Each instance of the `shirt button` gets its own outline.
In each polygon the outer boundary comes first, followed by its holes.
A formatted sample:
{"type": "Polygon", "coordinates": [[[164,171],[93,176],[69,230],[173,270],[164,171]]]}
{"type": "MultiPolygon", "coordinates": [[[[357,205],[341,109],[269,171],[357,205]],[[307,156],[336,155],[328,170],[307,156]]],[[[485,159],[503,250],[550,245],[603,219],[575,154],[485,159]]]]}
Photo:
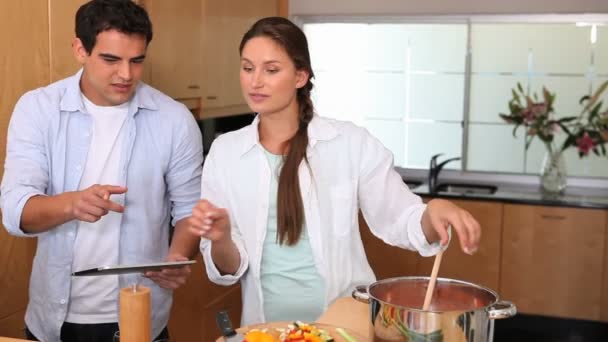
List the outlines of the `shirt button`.
{"type": "Polygon", "coordinates": [[[68,236],[71,237],[73,237],[75,235],[74,232],[70,232],[72,231],[68,232],[68,236]]]}
{"type": "Polygon", "coordinates": [[[60,304],[66,304],[66,300],[65,299],[61,299],[60,302],[60,304]]]}
{"type": "Polygon", "coordinates": [[[76,170],[80,171],[81,170],[81,166],[79,165],[77,165],[76,168],[76,170]]]}

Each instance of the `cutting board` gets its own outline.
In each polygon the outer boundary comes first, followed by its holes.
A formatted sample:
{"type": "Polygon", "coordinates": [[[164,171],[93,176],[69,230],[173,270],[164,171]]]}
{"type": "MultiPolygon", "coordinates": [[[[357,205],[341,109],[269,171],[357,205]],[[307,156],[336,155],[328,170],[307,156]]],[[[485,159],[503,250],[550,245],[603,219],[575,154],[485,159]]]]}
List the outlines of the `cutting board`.
{"type": "MultiPolygon", "coordinates": [[[[291,322],[271,322],[273,323],[268,323],[248,326],[237,329],[238,332],[245,334],[252,329],[267,329],[267,332],[275,337],[277,342],[279,341],[280,332],[275,329],[285,329],[291,322]]],[[[314,323],[313,325],[328,332],[332,336],[336,342],[347,342],[336,330],[338,327],[331,325],[318,323],[314,323]]],[[[349,329],[343,328],[348,334],[357,340],[357,342],[367,342],[367,339],[349,329]]],[[[223,342],[225,341],[223,337],[221,337],[216,340],[216,342],[223,342]]]]}

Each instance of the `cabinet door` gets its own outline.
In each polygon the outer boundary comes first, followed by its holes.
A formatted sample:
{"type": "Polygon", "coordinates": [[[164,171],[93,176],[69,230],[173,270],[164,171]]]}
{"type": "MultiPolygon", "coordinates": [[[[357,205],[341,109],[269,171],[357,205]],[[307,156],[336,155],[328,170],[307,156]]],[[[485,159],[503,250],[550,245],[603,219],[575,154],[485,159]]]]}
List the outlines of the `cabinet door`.
{"type": "MultiPolygon", "coordinates": [[[[234,328],[238,328],[240,325],[242,306],[241,295],[241,290],[239,285],[235,285],[227,288],[218,296],[203,309],[203,314],[199,323],[203,330],[203,338],[197,341],[216,341],[221,335],[221,333],[216,320],[217,313],[221,311],[227,311],[234,328]]],[[[195,341],[190,339],[184,341],[195,341]]]]}
{"type": "Polygon", "coordinates": [[[286,17],[286,19],[289,15],[289,0],[278,0],[277,3],[277,15],[279,16],[286,17]]]}
{"type": "Polygon", "coordinates": [[[191,267],[192,273],[185,284],[174,292],[174,300],[170,317],[169,326],[171,341],[179,342],[200,341],[214,341],[220,334],[215,322],[215,314],[221,310],[228,310],[233,323],[236,327],[240,321],[241,313],[241,302],[240,285],[235,285],[228,287],[220,286],[210,282],[205,271],[201,254],[196,257],[197,263],[191,267]]]}
{"type": "Polygon", "coordinates": [[[500,289],[502,297],[514,301],[520,312],[553,316],[596,320],[600,318],[602,270],[602,258],[604,254],[606,212],[602,210],[564,208],[520,205],[505,205],[502,249],[503,253],[500,289]]]}
{"type": "Polygon", "coordinates": [[[603,267],[603,273],[602,292],[601,296],[602,300],[601,305],[601,315],[600,319],[605,322],[608,322],[608,210],[607,213],[606,225],[605,234],[604,252],[603,267]]]}
{"type": "Polygon", "coordinates": [[[0,227],[0,290],[0,331],[0,336],[15,337],[23,337],[24,315],[28,300],[28,290],[33,258],[36,250],[36,239],[24,238],[19,238],[9,235],[3,227],[0,227]]]}
{"type": "MultiPolygon", "coordinates": [[[[17,342],[18,341],[24,341],[21,339],[25,338],[25,334],[24,330],[25,324],[24,320],[25,314],[25,309],[22,309],[7,316],[0,318],[0,335],[3,337],[7,337],[18,338],[17,342]]],[[[5,341],[5,339],[0,338],[0,340],[5,341]]],[[[12,339],[8,341],[16,341],[12,339]]]]}
{"type": "Polygon", "coordinates": [[[406,250],[386,244],[380,239],[373,235],[363,216],[360,212],[359,219],[360,233],[368,261],[374,272],[378,280],[394,277],[413,276],[419,275],[416,272],[419,255],[417,252],[406,250]]]}
{"type": "Polygon", "coordinates": [[[203,92],[203,109],[212,108],[246,106],[241,93],[239,79],[240,64],[239,47],[241,38],[254,22],[263,17],[276,15],[278,10],[277,0],[253,0],[242,2],[215,0],[205,0],[204,59],[204,72],[205,86],[203,92]]]}
{"type": "Polygon", "coordinates": [[[145,0],[143,3],[147,10],[153,25],[154,36],[148,49],[146,65],[148,69],[148,82],[152,85],[173,98],[180,99],[197,98],[201,96],[202,78],[202,31],[203,23],[202,0],[183,0],[177,1],[155,0],[145,0]]]}
{"type": "MultiPolygon", "coordinates": [[[[455,200],[455,204],[470,212],[480,224],[482,229],[482,235],[478,251],[472,256],[464,253],[454,230],[450,246],[444,253],[439,271],[439,277],[449,278],[467,281],[481,285],[497,291],[499,283],[500,249],[500,243],[502,223],[503,203],[477,201],[455,200]]],[[[435,257],[422,258],[421,256],[418,271],[420,275],[430,276],[435,257]]]]}
{"type": "Polygon", "coordinates": [[[87,0],[49,0],[50,36],[50,74],[52,82],[65,78],[74,74],[80,67],[73,54],[72,49],[72,43],[75,36],[75,16],[78,9],[81,5],[87,2],[87,0]]]}
{"type": "MultiPolygon", "coordinates": [[[[0,157],[3,166],[8,121],[16,103],[20,96],[27,91],[48,84],[50,79],[49,74],[49,46],[48,7],[47,0],[33,0],[29,1],[0,1],[0,18],[3,28],[0,32],[0,43],[3,48],[0,58],[0,69],[2,73],[0,79],[0,147],[0,157]]],[[[0,176],[3,171],[0,167],[0,176]]]]}
{"type": "MultiPolygon", "coordinates": [[[[4,28],[0,33],[0,46],[5,47],[0,55],[0,68],[2,75],[0,82],[0,160],[3,166],[5,157],[6,135],[9,120],[15,104],[21,95],[27,91],[49,83],[49,51],[48,4],[47,0],[30,0],[26,1],[0,1],[0,21],[4,28]]],[[[8,234],[4,227],[0,228],[0,336],[23,337],[22,330],[24,326],[24,312],[28,299],[28,287],[32,261],[36,246],[36,240],[28,238],[17,238],[8,234]]],[[[0,178],[4,169],[0,168],[0,178]]]]}

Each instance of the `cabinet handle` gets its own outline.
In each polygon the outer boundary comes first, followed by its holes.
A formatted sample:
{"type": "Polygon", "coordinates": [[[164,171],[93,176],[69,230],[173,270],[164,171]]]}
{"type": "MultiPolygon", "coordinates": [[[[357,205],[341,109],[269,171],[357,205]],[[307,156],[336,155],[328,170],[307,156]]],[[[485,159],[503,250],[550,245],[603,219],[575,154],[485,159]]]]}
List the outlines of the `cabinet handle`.
{"type": "Polygon", "coordinates": [[[206,99],[209,100],[216,100],[217,98],[217,96],[206,96],[206,99]]]}
{"type": "Polygon", "coordinates": [[[188,85],[187,88],[190,89],[200,89],[200,86],[198,85],[194,85],[195,84],[191,85],[188,85]]]}
{"type": "Polygon", "coordinates": [[[567,217],[559,215],[541,214],[541,218],[549,220],[565,220],[566,218],[567,217]]]}

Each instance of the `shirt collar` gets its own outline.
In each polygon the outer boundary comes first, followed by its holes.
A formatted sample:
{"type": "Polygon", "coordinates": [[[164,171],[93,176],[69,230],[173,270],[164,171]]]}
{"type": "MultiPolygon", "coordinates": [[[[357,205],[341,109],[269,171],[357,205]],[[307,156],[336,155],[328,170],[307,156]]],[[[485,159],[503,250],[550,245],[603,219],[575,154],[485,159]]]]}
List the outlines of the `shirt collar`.
{"type": "MultiPolygon", "coordinates": [[[[61,99],[60,106],[61,111],[73,112],[75,111],[86,112],[81,97],[81,92],[79,84],[83,71],[82,67],[77,73],[65,80],[66,84],[66,89],[65,96],[61,99]]],[[[133,97],[130,102],[129,109],[129,115],[133,116],[138,112],[140,108],[151,110],[158,110],[158,105],[152,96],[147,85],[140,81],[137,86],[133,97]]]]}
{"type": "MultiPolygon", "coordinates": [[[[334,138],[338,135],[338,132],[331,123],[315,114],[308,126],[309,148],[313,148],[319,140],[320,141],[330,140],[334,138]]],[[[252,123],[246,127],[241,151],[241,156],[247,153],[257,145],[260,145],[258,128],[259,122],[259,115],[256,115],[252,123]]]]}

